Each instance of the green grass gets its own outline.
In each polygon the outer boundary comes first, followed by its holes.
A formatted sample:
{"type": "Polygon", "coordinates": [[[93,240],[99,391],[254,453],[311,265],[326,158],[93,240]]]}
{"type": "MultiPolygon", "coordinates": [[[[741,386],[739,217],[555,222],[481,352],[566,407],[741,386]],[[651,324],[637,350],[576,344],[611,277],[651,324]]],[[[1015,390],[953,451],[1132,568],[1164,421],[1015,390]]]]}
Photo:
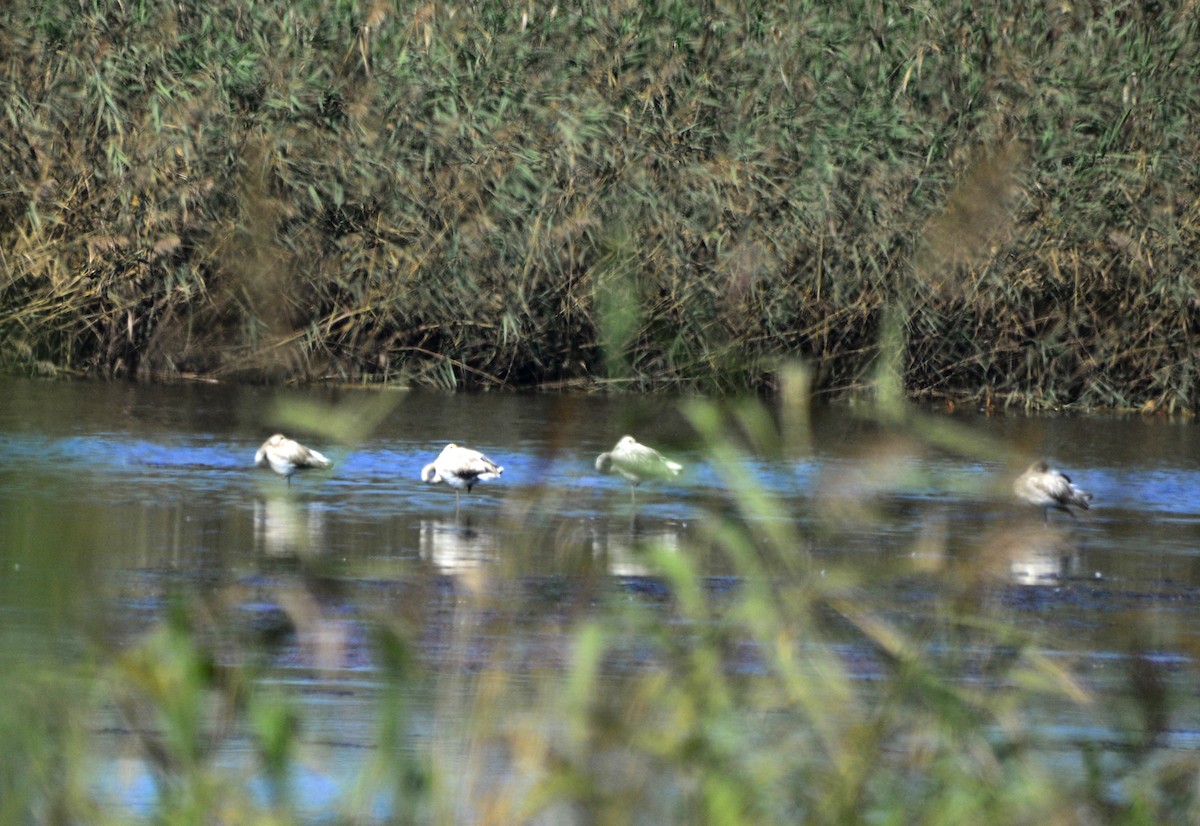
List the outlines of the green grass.
{"type": "Polygon", "coordinates": [[[0,36],[0,365],[16,371],[168,379],[191,375],[288,382],[410,383],[449,387],[775,388],[780,359],[807,358],[818,391],[840,396],[863,388],[875,356],[883,307],[906,307],[906,394],[1030,406],[1194,408],[1197,222],[1197,17],[1182,9],[1119,5],[807,3],[587,3],[570,6],[312,3],[79,5],[17,1],[0,36]]]}

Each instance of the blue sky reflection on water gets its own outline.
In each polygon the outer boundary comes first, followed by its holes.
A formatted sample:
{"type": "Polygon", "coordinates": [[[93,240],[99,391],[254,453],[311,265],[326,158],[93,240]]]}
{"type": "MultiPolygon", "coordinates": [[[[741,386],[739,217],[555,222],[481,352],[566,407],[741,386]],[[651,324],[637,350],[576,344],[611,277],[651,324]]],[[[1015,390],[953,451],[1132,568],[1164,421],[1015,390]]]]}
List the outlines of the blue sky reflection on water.
{"type": "MultiPolygon", "coordinates": [[[[169,387],[9,380],[9,403],[0,415],[0,453],[5,459],[0,494],[82,499],[91,505],[158,511],[169,506],[191,517],[235,523],[262,519],[263,504],[285,498],[323,516],[322,548],[332,554],[356,550],[339,547],[339,538],[363,536],[452,512],[453,492],[419,482],[420,469],[451,439],[482,450],[506,468],[503,478],[464,496],[464,509],[480,517],[521,511],[523,519],[563,519],[590,523],[628,516],[628,487],[620,477],[597,475],[593,459],[627,432],[659,447],[687,468],[681,479],[639,487],[637,515],[684,526],[730,506],[726,481],[706,458],[679,411],[680,399],[642,397],[397,394],[394,409],[365,440],[349,446],[294,432],[335,461],[333,470],[299,474],[291,486],[251,462],[260,442],[281,427],[273,419],[280,399],[339,403],[337,392],[198,386],[169,387]]],[[[1191,534],[1200,518],[1200,449],[1194,424],[1126,416],[1063,417],[955,416],[954,420],[1013,447],[1010,463],[953,454],[887,438],[843,408],[817,409],[814,430],[785,454],[742,456],[747,474],[780,504],[779,516],[808,528],[860,500],[872,505],[873,528],[828,550],[868,549],[900,555],[931,513],[963,534],[979,529],[981,517],[1008,503],[1008,481],[1030,457],[1044,454],[1095,495],[1092,510],[1067,524],[1085,547],[1120,559],[1149,547],[1169,557],[1193,557],[1199,549],[1191,534]]]]}

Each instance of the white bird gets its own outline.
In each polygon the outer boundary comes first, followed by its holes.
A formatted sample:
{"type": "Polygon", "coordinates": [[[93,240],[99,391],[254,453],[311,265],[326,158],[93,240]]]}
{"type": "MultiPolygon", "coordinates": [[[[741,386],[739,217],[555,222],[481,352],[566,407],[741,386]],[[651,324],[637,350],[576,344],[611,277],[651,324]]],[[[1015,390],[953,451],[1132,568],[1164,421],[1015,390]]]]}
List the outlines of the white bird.
{"type": "Polygon", "coordinates": [[[1048,511],[1052,508],[1063,511],[1074,517],[1068,506],[1075,506],[1085,510],[1089,509],[1089,503],[1093,496],[1072,483],[1068,476],[1051,468],[1045,460],[1041,459],[1035,462],[1014,482],[1013,489],[1017,497],[1032,505],[1043,508],[1044,520],[1048,522],[1048,511]]]}
{"type": "Polygon", "coordinates": [[[636,486],[644,481],[674,478],[682,472],[683,468],[679,463],[667,459],[655,449],[641,444],[628,435],[621,438],[611,451],[602,453],[597,458],[595,464],[597,471],[604,473],[615,471],[630,483],[631,491],[631,505],[635,502],[636,486]]]}
{"type": "Polygon", "coordinates": [[[456,491],[456,513],[460,506],[460,492],[463,488],[469,493],[475,483],[497,478],[502,474],[503,468],[497,465],[480,452],[451,443],[446,446],[435,460],[423,468],[421,474],[422,481],[432,484],[445,483],[456,491]]]}
{"type": "Polygon", "coordinates": [[[312,468],[328,468],[332,466],[332,462],[320,453],[277,433],[264,442],[257,452],[255,458],[255,465],[259,467],[270,466],[273,471],[284,476],[290,487],[290,480],[293,474],[300,470],[312,468]]]}

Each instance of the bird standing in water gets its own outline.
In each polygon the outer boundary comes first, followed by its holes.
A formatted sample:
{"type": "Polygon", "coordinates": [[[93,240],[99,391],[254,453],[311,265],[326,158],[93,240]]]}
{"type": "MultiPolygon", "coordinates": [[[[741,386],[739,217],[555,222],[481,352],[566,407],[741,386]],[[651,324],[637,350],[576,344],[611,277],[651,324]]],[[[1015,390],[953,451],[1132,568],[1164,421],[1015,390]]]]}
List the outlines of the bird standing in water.
{"type": "Polygon", "coordinates": [[[1044,521],[1048,522],[1048,512],[1051,508],[1063,511],[1074,517],[1074,513],[1069,508],[1074,506],[1084,510],[1088,509],[1092,494],[1077,487],[1067,475],[1051,468],[1046,460],[1042,459],[1035,462],[1014,482],[1013,489],[1018,498],[1030,504],[1043,509],[1044,521]]]}
{"type": "Polygon", "coordinates": [[[636,487],[642,481],[674,478],[683,471],[682,465],[666,458],[655,449],[641,444],[632,437],[627,435],[620,439],[611,451],[602,453],[597,458],[595,464],[597,471],[607,474],[614,471],[623,477],[630,483],[631,493],[631,505],[635,503],[636,487]]]}
{"type": "Polygon", "coordinates": [[[314,468],[328,468],[332,466],[332,462],[320,453],[278,433],[266,440],[256,453],[255,465],[259,467],[270,466],[272,470],[286,479],[289,486],[292,475],[300,470],[314,468]]]}
{"type": "Polygon", "coordinates": [[[447,445],[436,459],[422,469],[421,476],[422,481],[432,484],[445,483],[454,489],[456,497],[456,514],[460,507],[460,491],[464,489],[469,493],[475,483],[497,478],[502,474],[503,469],[478,451],[452,444],[447,445]]]}

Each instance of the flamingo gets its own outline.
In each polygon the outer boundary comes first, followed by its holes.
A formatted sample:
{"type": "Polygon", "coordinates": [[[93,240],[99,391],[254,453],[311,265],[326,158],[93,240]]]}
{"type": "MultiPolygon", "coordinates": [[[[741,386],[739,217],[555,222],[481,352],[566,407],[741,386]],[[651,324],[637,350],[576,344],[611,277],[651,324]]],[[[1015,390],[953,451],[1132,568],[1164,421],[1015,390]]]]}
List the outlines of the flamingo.
{"type": "Polygon", "coordinates": [[[615,471],[630,483],[631,493],[631,505],[635,503],[636,485],[648,480],[675,478],[683,471],[682,465],[666,458],[655,449],[641,444],[631,436],[626,435],[620,439],[611,451],[602,453],[597,458],[595,464],[597,471],[604,473],[615,471]]]}
{"type": "Polygon", "coordinates": [[[464,489],[469,493],[475,483],[498,478],[504,469],[478,451],[451,443],[446,446],[435,460],[423,468],[421,474],[422,481],[432,484],[445,483],[454,489],[456,497],[456,514],[460,507],[460,491],[464,489]]]}
{"type": "Polygon", "coordinates": [[[1089,503],[1093,496],[1072,483],[1067,475],[1051,468],[1046,460],[1040,459],[1032,464],[1014,483],[1013,490],[1017,497],[1030,504],[1043,509],[1044,521],[1048,522],[1048,512],[1051,508],[1063,511],[1074,517],[1075,515],[1068,507],[1075,506],[1085,510],[1089,509],[1089,503]]]}
{"type": "Polygon", "coordinates": [[[328,468],[332,466],[332,462],[320,453],[278,433],[273,435],[262,444],[255,456],[255,465],[259,467],[270,466],[272,470],[286,479],[289,486],[293,474],[300,470],[315,468],[328,468]]]}

